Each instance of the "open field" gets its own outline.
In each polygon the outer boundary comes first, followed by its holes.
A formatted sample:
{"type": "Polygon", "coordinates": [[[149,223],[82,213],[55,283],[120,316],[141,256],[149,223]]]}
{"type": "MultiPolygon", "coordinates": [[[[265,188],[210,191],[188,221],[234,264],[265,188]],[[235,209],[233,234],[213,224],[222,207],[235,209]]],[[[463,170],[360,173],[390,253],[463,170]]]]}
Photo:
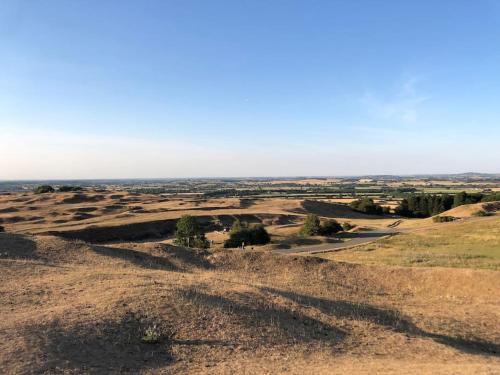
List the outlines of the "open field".
{"type": "MultiPolygon", "coordinates": [[[[411,266],[434,266],[500,269],[500,215],[457,222],[432,224],[426,219],[428,224],[421,227],[415,227],[412,231],[399,234],[390,238],[383,239],[377,242],[347,250],[319,255],[327,259],[368,264],[377,264],[411,266]]],[[[459,207],[450,211],[465,213],[471,212],[465,207],[459,207]]]]}
{"type": "Polygon", "coordinates": [[[497,328],[500,323],[499,273],[494,271],[429,268],[401,268],[343,264],[314,258],[283,256],[261,253],[226,251],[213,254],[156,243],[125,243],[102,246],[44,236],[36,237],[5,233],[0,235],[0,290],[2,298],[1,312],[0,373],[166,373],[325,373],[463,373],[495,373],[500,365],[500,338],[497,328]]]}
{"type": "MultiPolygon", "coordinates": [[[[498,202],[461,206],[444,213],[460,219],[450,223],[435,223],[430,219],[405,219],[391,215],[369,215],[351,210],[344,199],[213,197],[86,190],[78,192],[38,194],[14,193],[0,195],[0,223],[7,233],[0,233],[0,312],[1,316],[0,373],[90,374],[113,373],[173,374],[194,373],[291,373],[342,374],[346,373],[493,374],[500,368],[500,289],[500,216],[474,217],[473,213],[486,207],[491,214],[498,213],[498,202]],[[271,236],[271,243],[242,251],[221,249],[234,219],[263,224],[271,236]],[[207,250],[189,249],[172,245],[177,218],[185,214],[195,215],[206,230],[213,247],[207,250]],[[297,235],[307,213],[354,224],[356,228],[333,237],[297,235]],[[350,244],[384,231],[400,234],[353,248],[314,256],[275,253],[279,251],[350,244]]],[[[396,201],[381,197],[376,200],[394,205],[396,201]]]]}

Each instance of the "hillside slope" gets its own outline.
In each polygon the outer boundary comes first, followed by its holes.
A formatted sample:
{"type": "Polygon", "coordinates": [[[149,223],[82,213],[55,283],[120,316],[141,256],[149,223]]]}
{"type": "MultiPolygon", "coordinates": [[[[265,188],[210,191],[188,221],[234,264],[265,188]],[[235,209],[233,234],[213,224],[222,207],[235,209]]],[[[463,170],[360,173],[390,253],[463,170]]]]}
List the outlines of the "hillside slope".
{"type": "Polygon", "coordinates": [[[161,243],[119,244],[100,246],[50,237],[38,237],[0,233],[0,292],[2,296],[0,330],[0,373],[276,373],[372,373],[376,371],[399,373],[493,373],[499,366],[500,336],[496,328],[500,325],[500,309],[499,272],[482,270],[391,268],[337,263],[315,258],[281,256],[264,253],[221,252],[213,254],[170,246],[161,243]]]}

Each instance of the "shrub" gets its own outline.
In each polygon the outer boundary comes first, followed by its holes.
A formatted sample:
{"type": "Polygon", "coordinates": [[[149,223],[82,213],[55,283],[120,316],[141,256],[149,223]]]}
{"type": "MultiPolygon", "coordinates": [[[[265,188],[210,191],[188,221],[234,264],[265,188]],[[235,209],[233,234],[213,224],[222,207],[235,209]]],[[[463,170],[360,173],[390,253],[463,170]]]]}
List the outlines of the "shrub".
{"type": "Polygon", "coordinates": [[[493,213],[482,210],[479,210],[471,214],[474,216],[479,217],[481,217],[492,216],[493,214],[493,213]]]}
{"type": "Polygon", "coordinates": [[[4,232],[5,231],[4,227],[0,225],[0,232],[4,232]]]}
{"type": "Polygon", "coordinates": [[[149,344],[155,344],[159,342],[161,338],[161,333],[157,326],[155,325],[151,325],[153,326],[150,326],[146,329],[142,338],[142,342],[149,344]]]}
{"type": "Polygon", "coordinates": [[[250,245],[262,245],[266,244],[270,242],[270,237],[264,226],[260,225],[256,225],[251,227],[242,227],[238,220],[235,226],[234,223],[230,233],[230,237],[224,243],[224,248],[233,248],[238,247],[243,245],[241,244],[250,245]]]}
{"type": "Polygon", "coordinates": [[[49,185],[41,185],[36,188],[34,192],[37,194],[50,193],[54,192],[55,191],[53,187],[49,185]]]}
{"type": "Polygon", "coordinates": [[[306,218],[306,219],[300,231],[300,234],[310,236],[318,235],[319,234],[321,229],[320,226],[320,220],[318,216],[313,214],[309,214],[306,218]]]}
{"type": "Polygon", "coordinates": [[[330,219],[326,221],[320,226],[320,229],[319,234],[326,236],[329,236],[339,232],[343,229],[341,225],[335,220],[334,219],[330,219]]]}
{"type": "Polygon", "coordinates": [[[357,200],[350,203],[350,207],[356,211],[368,214],[377,215],[382,215],[383,213],[383,208],[379,205],[375,203],[374,203],[373,199],[369,198],[362,198],[364,199],[357,200]]]}
{"type": "Polygon", "coordinates": [[[183,215],[177,222],[176,238],[175,241],[176,244],[181,246],[201,248],[205,248],[209,247],[208,241],[205,237],[204,233],[200,227],[195,217],[188,215],[183,215]]]}
{"type": "Polygon", "coordinates": [[[64,186],[60,186],[58,189],[59,192],[68,192],[81,191],[82,189],[81,187],[77,186],[70,186],[62,185],[64,186]]]}
{"type": "Polygon", "coordinates": [[[348,222],[344,222],[343,224],[342,222],[342,227],[344,231],[348,231],[352,229],[356,226],[348,222]]]}
{"type": "Polygon", "coordinates": [[[456,218],[452,216],[434,216],[433,218],[433,222],[439,223],[446,222],[450,222],[456,220],[456,218]]]}

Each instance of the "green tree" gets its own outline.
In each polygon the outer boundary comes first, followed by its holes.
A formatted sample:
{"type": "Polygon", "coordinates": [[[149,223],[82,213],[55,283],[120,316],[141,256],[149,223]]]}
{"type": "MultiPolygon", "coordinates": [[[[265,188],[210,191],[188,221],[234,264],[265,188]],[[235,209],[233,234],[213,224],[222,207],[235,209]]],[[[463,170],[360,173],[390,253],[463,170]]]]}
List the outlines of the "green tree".
{"type": "Polygon", "coordinates": [[[248,228],[240,226],[240,230],[230,230],[230,236],[224,243],[224,247],[228,248],[232,248],[239,247],[243,245],[263,245],[269,243],[271,239],[269,235],[264,226],[260,225],[256,225],[248,228]]]}
{"type": "Polygon", "coordinates": [[[183,215],[177,222],[176,229],[177,227],[175,243],[181,246],[192,247],[205,248],[209,245],[202,230],[199,225],[195,217],[188,215],[183,215]]]}
{"type": "Polygon", "coordinates": [[[317,235],[320,233],[320,220],[318,216],[314,214],[309,214],[306,218],[306,219],[300,231],[302,235],[312,236],[317,235]]]}
{"type": "Polygon", "coordinates": [[[343,230],[342,226],[335,220],[333,219],[329,219],[322,223],[320,227],[319,234],[326,236],[329,236],[339,232],[343,230]]]}
{"type": "Polygon", "coordinates": [[[54,188],[52,186],[48,185],[41,185],[36,188],[34,192],[37,194],[47,193],[51,193],[54,192],[54,188]]]}

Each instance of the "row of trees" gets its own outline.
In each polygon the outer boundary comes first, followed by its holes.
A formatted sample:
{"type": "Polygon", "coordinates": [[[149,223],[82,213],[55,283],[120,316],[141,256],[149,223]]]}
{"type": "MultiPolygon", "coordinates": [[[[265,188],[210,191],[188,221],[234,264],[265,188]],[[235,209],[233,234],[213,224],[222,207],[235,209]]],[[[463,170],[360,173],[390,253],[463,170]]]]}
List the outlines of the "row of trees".
{"type": "Polygon", "coordinates": [[[353,210],[367,214],[374,215],[381,215],[385,213],[387,214],[390,213],[389,207],[383,207],[378,204],[374,202],[372,198],[361,198],[363,199],[356,200],[350,203],[350,206],[353,210]]]}
{"type": "MultiPolygon", "coordinates": [[[[55,189],[50,185],[42,185],[35,188],[34,192],[37,194],[51,193],[55,192],[55,189]]],[[[58,188],[59,193],[60,192],[64,192],[81,191],[82,189],[81,187],[77,186],[69,186],[63,185],[58,188]]]]}
{"type": "Polygon", "coordinates": [[[479,193],[471,193],[461,192],[454,195],[444,194],[409,194],[403,199],[395,210],[396,214],[407,217],[423,218],[437,215],[452,208],[467,204],[500,200],[500,193],[487,194],[479,193]]]}

